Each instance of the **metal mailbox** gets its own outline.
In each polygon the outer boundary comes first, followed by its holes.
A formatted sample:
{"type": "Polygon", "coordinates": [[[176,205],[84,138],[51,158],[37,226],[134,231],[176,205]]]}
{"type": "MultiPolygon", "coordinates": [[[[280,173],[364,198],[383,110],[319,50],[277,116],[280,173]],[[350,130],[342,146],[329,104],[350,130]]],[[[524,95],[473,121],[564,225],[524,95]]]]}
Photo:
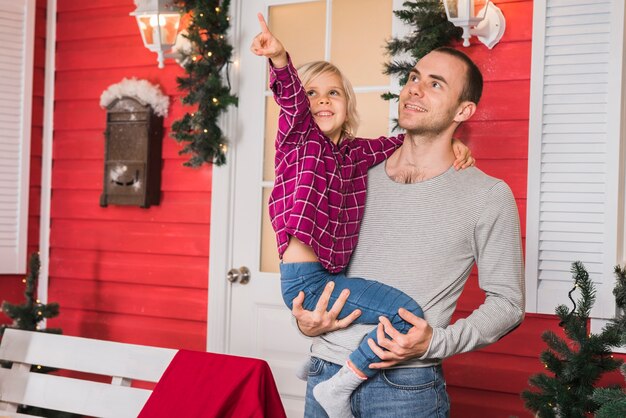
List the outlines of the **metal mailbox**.
{"type": "Polygon", "coordinates": [[[122,97],[111,102],[107,109],[107,125],[105,133],[105,151],[103,192],[100,201],[100,206],[117,205],[129,205],[147,208],[151,205],[158,205],[160,200],[161,166],[161,157],[163,130],[163,117],[156,115],[151,106],[144,104],[132,97],[122,97]]]}

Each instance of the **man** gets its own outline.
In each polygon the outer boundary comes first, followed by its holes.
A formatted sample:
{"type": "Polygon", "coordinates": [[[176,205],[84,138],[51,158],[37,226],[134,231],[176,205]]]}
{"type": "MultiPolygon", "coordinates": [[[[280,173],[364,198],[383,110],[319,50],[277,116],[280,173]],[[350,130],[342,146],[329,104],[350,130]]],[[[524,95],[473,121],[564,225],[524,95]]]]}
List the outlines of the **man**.
{"type": "MultiPolygon", "coordinates": [[[[459,124],[471,118],[482,93],[482,74],[465,54],[450,48],[440,48],[423,57],[413,69],[399,99],[399,125],[407,131],[404,143],[388,160],[369,170],[367,203],[358,243],[347,274],[378,280],[400,289],[416,300],[424,310],[425,320],[400,309],[400,315],[413,326],[405,336],[395,330],[387,319],[381,318],[376,342],[368,342],[382,361],[370,367],[377,368],[399,367],[384,370],[360,386],[351,398],[352,412],[361,417],[444,417],[449,415],[449,405],[440,363],[443,358],[482,347],[496,341],[522,321],[524,312],[523,266],[519,222],[516,204],[509,187],[502,181],[488,176],[474,167],[456,172],[452,167],[454,156],[451,145],[452,136],[459,124]],[[468,317],[449,324],[457,301],[475,261],[479,270],[479,285],[486,292],[485,302],[468,317]]],[[[329,291],[314,311],[303,311],[302,306],[303,294],[294,300],[293,312],[304,335],[314,336],[308,382],[305,417],[325,417],[312,395],[312,388],[335,373],[372,326],[356,325],[346,328],[359,313],[354,312],[342,320],[336,319],[347,294],[337,300],[330,311],[326,312],[329,291]]]]}

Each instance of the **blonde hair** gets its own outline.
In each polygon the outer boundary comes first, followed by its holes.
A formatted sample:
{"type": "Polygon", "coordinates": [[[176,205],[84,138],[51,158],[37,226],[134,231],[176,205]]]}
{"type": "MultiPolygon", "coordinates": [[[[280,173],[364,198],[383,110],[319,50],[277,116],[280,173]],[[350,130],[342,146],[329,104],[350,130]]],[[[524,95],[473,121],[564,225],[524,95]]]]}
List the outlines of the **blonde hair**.
{"type": "Polygon", "coordinates": [[[324,73],[329,73],[337,75],[340,79],[346,96],[347,112],[346,119],[342,127],[342,134],[340,141],[345,139],[350,140],[354,138],[358,129],[359,121],[359,117],[356,108],[356,96],[353,88],[350,82],[341,72],[336,66],[326,61],[314,61],[304,64],[298,68],[298,73],[302,83],[306,87],[316,77],[324,73]]]}

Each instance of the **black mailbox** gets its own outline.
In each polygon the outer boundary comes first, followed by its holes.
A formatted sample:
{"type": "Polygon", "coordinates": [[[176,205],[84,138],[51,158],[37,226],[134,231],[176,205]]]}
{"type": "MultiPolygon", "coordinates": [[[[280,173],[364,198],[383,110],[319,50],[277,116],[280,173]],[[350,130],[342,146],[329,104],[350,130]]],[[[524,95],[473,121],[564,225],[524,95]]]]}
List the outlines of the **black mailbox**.
{"type": "Polygon", "coordinates": [[[161,166],[161,157],[163,130],[163,117],[156,115],[150,105],[144,104],[132,97],[123,97],[116,99],[107,106],[107,125],[105,133],[105,152],[103,192],[100,201],[100,206],[105,207],[110,204],[117,205],[131,205],[147,208],[151,205],[158,205],[160,200],[161,166]]]}

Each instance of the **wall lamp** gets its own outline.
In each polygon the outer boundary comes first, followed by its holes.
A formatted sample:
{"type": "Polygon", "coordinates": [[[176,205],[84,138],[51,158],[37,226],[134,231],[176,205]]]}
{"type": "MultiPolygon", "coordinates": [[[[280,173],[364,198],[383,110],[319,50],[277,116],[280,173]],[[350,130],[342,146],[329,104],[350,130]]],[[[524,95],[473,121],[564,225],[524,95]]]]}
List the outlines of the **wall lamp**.
{"type": "Polygon", "coordinates": [[[164,58],[180,58],[180,54],[176,51],[178,44],[187,39],[178,35],[181,16],[174,0],[135,0],[136,8],[130,15],[135,16],[142,38],[145,47],[151,51],[157,53],[158,68],[164,68],[164,58]]]}
{"type": "Polygon", "coordinates": [[[463,29],[463,46],[468,47],[470,36],[477,36],[481,42],[491,49],[499,42],[504,33],[506,24],[504,16],[500,9],[489,0],[486,0],[485,5],[478,13],[475,13],[475,0],[442,0],[444,4],[447,18],[454,25],[463,29]]]}

